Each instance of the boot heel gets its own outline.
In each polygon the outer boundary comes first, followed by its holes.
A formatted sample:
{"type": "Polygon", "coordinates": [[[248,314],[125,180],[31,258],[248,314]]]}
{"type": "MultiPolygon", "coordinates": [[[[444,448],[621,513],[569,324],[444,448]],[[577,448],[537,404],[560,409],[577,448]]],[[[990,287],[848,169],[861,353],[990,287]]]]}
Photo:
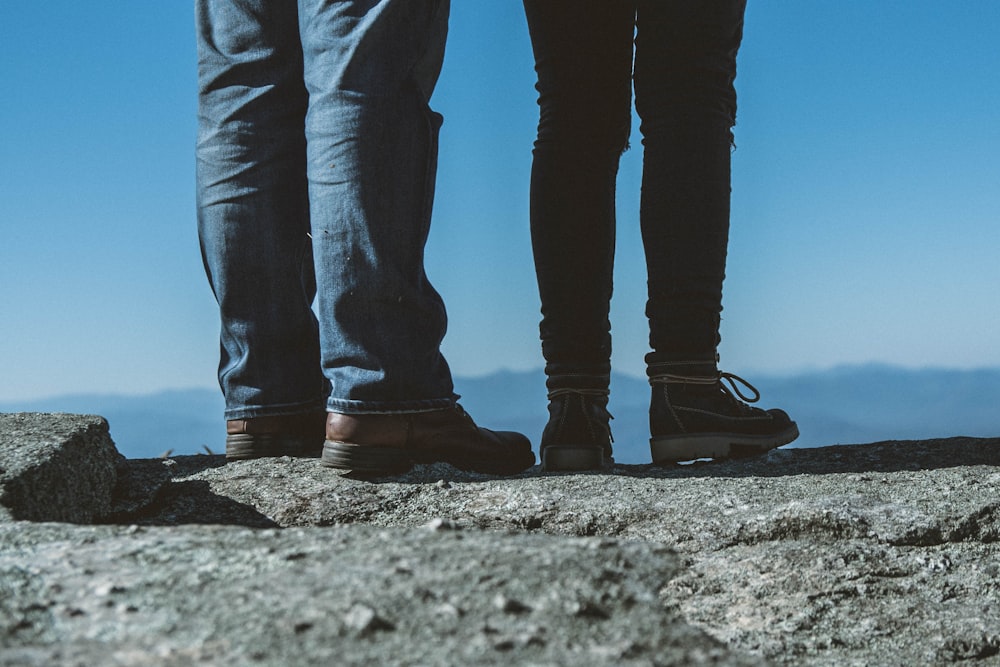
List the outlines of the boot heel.
{"type": "Polygon", "coordinates": [[[583,447],[551,445],[541,449],[541,470],[548,472],[562,472],[598,470],[604,467],[604,455],[602,447],[587,446],[583,447]]]}
{"type": "Polygon", "coordinates": [[[226,460],[244,460],[275,456],[280,449],[281,441],[280,436],[269,434],[229,434],[226,438],[226,460]]]}
{"type": "Polygon", "coordinates": [[[324,445],[320,462],[322,466],[369,475],[388,475],[405,473],[413,467],[413,462],[402,449],[395,448],[353,444],[327,440],[324,445]]]}

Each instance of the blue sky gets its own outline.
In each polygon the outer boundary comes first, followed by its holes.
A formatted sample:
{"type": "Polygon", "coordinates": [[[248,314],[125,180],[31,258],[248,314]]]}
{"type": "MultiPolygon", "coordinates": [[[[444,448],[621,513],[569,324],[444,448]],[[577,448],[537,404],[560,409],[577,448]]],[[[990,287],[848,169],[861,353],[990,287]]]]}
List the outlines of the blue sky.
{"type": "MultiPolygon", "coordinates": [[[[778,373],[873,361],[909,366],[1000,367],[1000,224],[1000,76],[1000,4],[992,0],[858,0],[782,2],[751,0],[739,66],[732,230],[723,327],[723,366],[734,371],[778,373]]],[[[165,388],[215,385],[218,321],[198,255],[194,208],[195,60],[191,2],[90,1],[0,2],[0,401],[82,392],[146,393],[165,388]]],[[[451,325],[444,348],[456,375],[478,375],[502,368],[527,369],[542,365],[537,340],[538,300],[531,261],[527,216],[530,151],[537,116],[530,46],[519,1],[513,0],[455,0],[446,65],[433,104],[445,117],[435,217],[427,251],[428,272],[448,304],[451,325]]],[[[615,369],[640,375],[646,346],[645,273],[637,222],[641,145],[623,157],[619,186],[619,234],[613,321],[615,369]]]]}

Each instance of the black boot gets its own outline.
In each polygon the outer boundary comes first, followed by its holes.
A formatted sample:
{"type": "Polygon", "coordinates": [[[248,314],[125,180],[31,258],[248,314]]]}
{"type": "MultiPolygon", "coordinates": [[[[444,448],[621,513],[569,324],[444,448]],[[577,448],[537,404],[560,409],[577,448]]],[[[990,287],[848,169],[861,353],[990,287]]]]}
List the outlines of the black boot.
{"type": "Polygon", "coordinates": [[[613,418],[607,410],[608,391],[592,389],[557,389],[548,393],[550,418],[543,432],[540,445],[541,467],[543,471],[573,471],[596,470],[613,464],[612,451],[612,438],[608,421],[613,418]]]}
{"type": "Polygon", "coordinates": [[[741,377],[717,371],[712,364],[659,364],[649,372],[652,391],[650,411],[651,455],[654,464],[667,464],[700,458],[735,458],[757,455],[791,442],[799,436],[797,425],[780,409],[765,410],[749,406],[760,398],[759,392],[741,377]],[[748,397],[740,391],[738,381],[754,394],[748,397]]]}

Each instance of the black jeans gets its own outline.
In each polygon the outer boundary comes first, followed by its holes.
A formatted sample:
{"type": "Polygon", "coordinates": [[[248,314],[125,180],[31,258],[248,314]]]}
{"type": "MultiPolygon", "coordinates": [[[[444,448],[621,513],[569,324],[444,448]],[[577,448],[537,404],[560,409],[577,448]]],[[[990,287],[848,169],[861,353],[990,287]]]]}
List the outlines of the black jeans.
{"type": "Polygon", "coordinates": [[[531,234],[542,307],[540,331],[549,387],[605,388],[610,367],[611,339],[609,316],[614,256],[616,179],[620,155],[629,146],[632,82],[644,148],[640,222],[647,264],[650,347],[647,364],[682,361],[714,361],[717,348],[730,214],[730,159],[736,110],[736,56],[742,37],[745,0],[524,0],[536,64],[540,113],[531,180],[531,234]]]}

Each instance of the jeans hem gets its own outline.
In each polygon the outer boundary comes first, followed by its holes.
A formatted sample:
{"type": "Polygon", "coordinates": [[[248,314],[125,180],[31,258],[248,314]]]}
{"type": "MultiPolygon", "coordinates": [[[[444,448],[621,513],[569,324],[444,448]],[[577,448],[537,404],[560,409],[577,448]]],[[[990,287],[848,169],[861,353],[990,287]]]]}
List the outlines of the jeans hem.
{"type": "Polygon", "coordinates": [[[326,404],[327,411],[336,413],[357,415],[368,414],[406,414],[437,411],[452,408],[455,404],[458,396],[452,396],[447,398],[389,402],[340,399],[330,398],[326,404]]]}
{"type": "Polygon", "coordinates": [[[323,411],[325,407],[325,398],[309,402],[272,405],[245,406],[237,408],[226,408],[224,414],[226,421],[245,419],[303,414],[323,411]]]}

